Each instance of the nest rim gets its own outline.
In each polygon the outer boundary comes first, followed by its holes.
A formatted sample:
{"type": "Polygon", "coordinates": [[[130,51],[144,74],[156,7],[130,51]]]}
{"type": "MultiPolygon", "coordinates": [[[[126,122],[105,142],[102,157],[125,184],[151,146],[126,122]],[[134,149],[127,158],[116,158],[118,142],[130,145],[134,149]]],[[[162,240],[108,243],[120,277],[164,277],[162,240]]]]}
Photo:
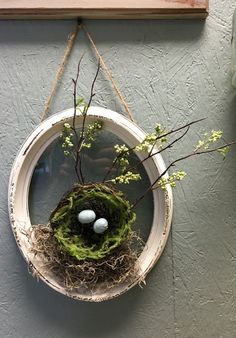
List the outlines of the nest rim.
{"type": "Polygon", "coordinates": [[[93,183],[84,185],[79,184],[75,184],[72,189],[61,198],[57,206],[52,212],[49,221],[60,246],[66,252],[78,260],[93,259],[100,259],[104,258],[114,250],[130,235],[132,231],[131,227],[136,218],[136,214],[132,209],[130,202],[126,199],[123,193],[119,190],[110,185],[103,183],[93,183]],[[101,234],[96,235],[91,228],[87,224],[84,226],[80,223],[80,228],[85,230],[81,233],[78,232],[78,222],[77,218],[78,212],[90,208],[102,216],[105,211],[110,224],[108,230],[101,234]]]}

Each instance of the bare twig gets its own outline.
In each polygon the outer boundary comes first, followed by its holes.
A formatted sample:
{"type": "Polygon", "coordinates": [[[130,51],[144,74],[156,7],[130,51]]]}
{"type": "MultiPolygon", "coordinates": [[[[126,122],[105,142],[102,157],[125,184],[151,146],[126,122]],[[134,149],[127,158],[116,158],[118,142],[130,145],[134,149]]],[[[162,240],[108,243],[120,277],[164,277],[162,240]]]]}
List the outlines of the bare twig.
{"type": "Polygon", "coordinates": [[[74,84],[74,90],[73,94],[74,102],[74,112],[72,125],[75,130],[76,109],[77,109],[77,85],[80,72],[80,67],[82,60],[84,56],[84,54],[83,54],[80,59],[77,67],[77,74],[75,79],[72,79],[72,80],[74,84]]]}
{"type": "Polygon", "coordinates": [[[90,97],[87,105],[85,105],[83,111],[82,116],[83,114],[82,127],[80,135],[80,138],[78,142],[77,152],[78,156],[78,162],[77,164],[79,168],[78,169],[80,175],[82,180],[82,183],[84,183],[84,177],[82,171],[82,163],[80,154],[81,150],[84,140],[85,124],[88,110],[91,104],[93,97],[95,96],[94,91],[95,82],[96,82],[99,73],[100,67],[100,60],[99,60],[96,73],[92,83],[90,94],[90,97]]]}
{"type": "Polygon", "coordinates": [[[82,178],[77,169],[78,168],[79,156],[77,149],[77,147],[79,143],[79,138],[76,129],[75,124],[77,108],[77,87],[80,71],[80,67],[84,54],[83,54],[80,59],[78,63],[77,70],[76,78],[74,79],[72,79],[74,86],[73,94],[74,108],[74,112],[72,124],[72,128],[71,128],[74,134],[75,138],[76,146],[75,165],[75,169],[76,175],[78,179],[79,183],[82,183],[82,178]]]}

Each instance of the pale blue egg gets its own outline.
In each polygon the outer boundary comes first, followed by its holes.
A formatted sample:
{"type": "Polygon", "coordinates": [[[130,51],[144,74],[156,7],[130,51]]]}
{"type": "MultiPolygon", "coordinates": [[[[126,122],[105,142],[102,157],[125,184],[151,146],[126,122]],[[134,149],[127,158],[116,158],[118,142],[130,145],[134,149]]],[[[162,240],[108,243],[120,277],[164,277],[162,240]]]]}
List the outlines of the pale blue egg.
{"type": "Polygon", "coordinates": [[[85,210],[81,211],[78,215],[78,218],[79,222],[83,224],[87,224],[92,222],[96,219],[96,215],[94,211],[87,209],[89,210],[85,210]]]}
{"type": "Polygon", "coordinates": [[[100,218],[96,220],[93,226],[93,229],[95,233],[100,234],[104,233],[108,228],[108,221],[104,218],[100,218]]]}

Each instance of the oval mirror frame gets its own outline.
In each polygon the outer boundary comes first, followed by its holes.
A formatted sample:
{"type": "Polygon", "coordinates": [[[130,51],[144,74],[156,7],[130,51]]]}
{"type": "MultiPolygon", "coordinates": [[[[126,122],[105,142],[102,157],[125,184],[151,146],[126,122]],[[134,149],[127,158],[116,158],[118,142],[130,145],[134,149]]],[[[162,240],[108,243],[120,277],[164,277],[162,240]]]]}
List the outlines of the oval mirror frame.
{"type": "MultiPolygon", "coordinates": [[[[59,135],[65,122],[72,123],[74,109],[72,108],[53,115],[40,124],[29,137],[25,142],[18,154],[13,165],[10,177],[8,199],[10,220],[13,232],[18,246],[27,263],[30,267],[44,282],[55,290],[69,297],[80,300],[98,302],[114,298],[122,294],[138,283],[142,282],[161,256],[168,238],[170,230],[173,210],[173,202],[172,189],[168,187],[166,193],[160,189],[153,190],[153,196],[154,206],[152,227],[149,236],[142,253],[137,261],[138,270],[137,277],[132,282],[120,284],[108,290],[100,289],[96,289],[94,293],[87,290],[67,290],[56,281],[55,277],[49,271],[45,271],[44,262],[38,255],[36,256],[32,253],[27,235],[26,234],[32,225],[30,219],[28,201],[29,192],[31,180],[35,167],[40,157],[46,149],[59,135]]],[[[104,129],[110,131],[121,139],[131,147],[143,140],[146,134],[135,124],[119,113],[100,107],[90,107],[88,111],[87,119],[86,123],[90,123],[95,119],[99,119],[103,121],[104,125],[104,129]]],[[[161,173],[165,170],[166,166],[160,154],[157,154],[143,163],[143,164],[151,183],[161,173]]],[[[80,125],[83,117],[79,114],[76,118],[76,126],[80,125]]],[[[146,156],[141,151],[135,154],[142,160],[146,156]]]]}

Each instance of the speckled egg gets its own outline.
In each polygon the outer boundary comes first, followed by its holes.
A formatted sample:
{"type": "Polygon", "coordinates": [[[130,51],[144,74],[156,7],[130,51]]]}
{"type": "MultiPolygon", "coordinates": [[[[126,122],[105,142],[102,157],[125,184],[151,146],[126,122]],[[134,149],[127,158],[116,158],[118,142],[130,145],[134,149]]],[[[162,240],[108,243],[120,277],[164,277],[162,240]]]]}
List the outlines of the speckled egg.
{"type": "Polygon", "coordinates": [[[79,222],[83,224],[87,224],[92,222],[96,219],[96,215],[94,211],[87,209],[89,210],[85,210],[81,211],[78,215],[78,218],[79,222]]]}
{"type": "Polygon", "coordinates": [[[104,218],[100,218],[96,220],[93,226],[93,229],[95,233],[100,234],[104,233],[108,228],[108,221],[104,218]]]}

